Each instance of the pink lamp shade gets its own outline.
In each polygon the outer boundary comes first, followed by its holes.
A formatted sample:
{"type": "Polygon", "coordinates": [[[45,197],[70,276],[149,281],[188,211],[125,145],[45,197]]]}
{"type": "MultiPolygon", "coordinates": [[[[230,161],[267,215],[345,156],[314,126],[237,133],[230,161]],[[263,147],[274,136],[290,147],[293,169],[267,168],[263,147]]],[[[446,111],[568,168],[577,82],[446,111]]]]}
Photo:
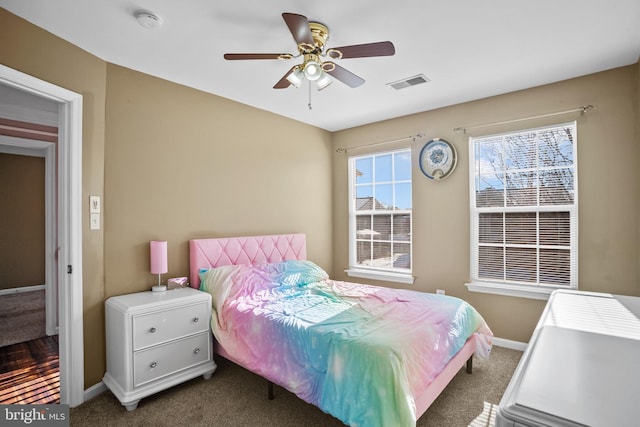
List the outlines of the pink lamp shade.
{"type": "Polygon", "coordinates": [[[167,249],[167,241],[151,241],[150,244],[151,270],[151,274],[163,274],[168,272],[167,249]]]}

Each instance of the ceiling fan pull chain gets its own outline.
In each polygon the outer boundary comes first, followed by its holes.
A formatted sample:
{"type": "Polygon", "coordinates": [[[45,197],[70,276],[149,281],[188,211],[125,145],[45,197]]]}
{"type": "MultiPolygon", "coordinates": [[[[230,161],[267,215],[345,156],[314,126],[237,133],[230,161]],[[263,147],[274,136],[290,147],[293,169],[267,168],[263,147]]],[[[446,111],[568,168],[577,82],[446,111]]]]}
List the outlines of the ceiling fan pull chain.
{"type": "Polygon", "coordinates": [[[308,106],[309,110],[312,110],[311,97],[311,87],[312,83],[310,80],[308,83],[308,106]]]}

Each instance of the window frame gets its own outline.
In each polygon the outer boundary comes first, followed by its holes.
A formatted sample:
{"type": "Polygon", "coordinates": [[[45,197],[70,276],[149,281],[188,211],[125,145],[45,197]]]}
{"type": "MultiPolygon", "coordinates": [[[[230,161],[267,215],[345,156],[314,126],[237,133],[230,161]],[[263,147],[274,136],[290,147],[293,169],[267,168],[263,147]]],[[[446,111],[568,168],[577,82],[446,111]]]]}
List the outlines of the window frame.
{"type": "MultiPolygon", "coordinates": [[[[406,269],[365,266],[357,264],[357,246],[358,240],[356,235],[357,231],[357,214],[364,212],[356,210],[356,190],[355,167],[357,159],[370,158],[406,153],[409,157],[409,180],[396,180],[392,169],[391,181],[378,181],[393,185],[403,182],[409,182],[413,189],[413,159],[411,147],[405,147],[396,149],[374,152],[358,155],[348,156],[348,186],[349,208],[348,216],[349,250],[349,267],[345,272],[352,277],[412,284],[415,279],[413,275],[413,241],[412,237],[413,221],[413,199],[411,209],[396,209],[384,211],[391,214],[391,219],[395,215],[409,215],[410,220],[409,235],[409,240],[398,240],[398,243],[408,243],[409,247],[410,268],[406,269]]],[[[394,240],[392,235],[389,241],[393,246],[394,240]]],[[[375,209],[370,211],[370,215],[374,215],[375,209]]],[[[375,185],[377,181],[373,180],[371,184],[375,185]]]]}
{"type": "MultiPolygon", "coordinates": [[[[577,126],[576,121],[568,122],[489,135],[473,136],[469,138],[469,190],[470,212],[470,274],[471,282],[465,284],[470,291],[546,300],[553,291],[559,289],[578,290],[578,195],[577,126]],[[573,140],[572,145],[573,203],[560,205],[545,205],[540,203],[539,190],[544,186],[536,185],[536,205],[522,207],[505,205],[498,207],[476,207],[476,176],[477,170],[476,147],[477,141],[493,138],[505,138],[509,136],[562,128],[571,128],[573,140]],[[480,237],[479,233],[480,213],[495,213],[503,214],[520,212],[535,213],[536,219],[536,250],[546,249],[540,242],[540,213],[557,212],[569,212],[569,285],[556,285],[540,282],[540,259],[538,254],[536,261],[537,278],[535,283],[525,283],[514,280],[507,280],[505,271],[505,280],[478,278],[480,237]]],[[[538,172],[546,169],[539,166],[539,155],[536,151],[536,178],[538,172]]],[[[505,233],[502,244],[505,249],[510,247],[505,233]]],[[[559,168],[558,164],[553,167],[559,168]]],[[[503,174],[508,170],[504,169],[503,174]]]]}

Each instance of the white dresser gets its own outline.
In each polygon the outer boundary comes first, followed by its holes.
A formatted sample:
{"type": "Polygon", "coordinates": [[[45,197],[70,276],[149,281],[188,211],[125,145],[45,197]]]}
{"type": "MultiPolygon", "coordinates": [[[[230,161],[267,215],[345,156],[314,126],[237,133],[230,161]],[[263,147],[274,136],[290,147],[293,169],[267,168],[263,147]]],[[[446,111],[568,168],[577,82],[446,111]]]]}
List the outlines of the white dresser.
{"type": "Polygon", "coordinates": [[[107,362],[107,371],[102,380],[124,406],[130,411],[136,408],[140,399],[200,375],[209,380],[216,368],[213,358],[212,343],[212,335],[210,331],[211,298],[209,294],[190,288],[181,288],[162,292],[144,292],[112,297],[105,302],[107,362]]]}
{"type": "Polygon", "coordinates": [[[640,297],[562,290],[552,294],[538,324],[527,349],[524,353],[500,403],[496,419],[496,427],[611,427],[640,426],[640,330],[640,297]]]}

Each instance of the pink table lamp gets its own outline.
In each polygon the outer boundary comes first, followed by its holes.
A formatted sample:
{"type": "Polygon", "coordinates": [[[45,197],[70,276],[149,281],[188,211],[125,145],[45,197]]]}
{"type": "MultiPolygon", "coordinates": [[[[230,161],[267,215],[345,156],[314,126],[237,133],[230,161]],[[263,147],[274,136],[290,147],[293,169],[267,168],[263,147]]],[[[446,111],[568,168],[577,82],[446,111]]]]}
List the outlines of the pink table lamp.
{"type": "Polygon", "coordinates": [[[166,286],[161,286],[161,275],[168,272],[167,249],[167,241],[150,241],[151,274],[158,274],[158,285],[152,288],[153,291],[166,291],[166,286]]]}

